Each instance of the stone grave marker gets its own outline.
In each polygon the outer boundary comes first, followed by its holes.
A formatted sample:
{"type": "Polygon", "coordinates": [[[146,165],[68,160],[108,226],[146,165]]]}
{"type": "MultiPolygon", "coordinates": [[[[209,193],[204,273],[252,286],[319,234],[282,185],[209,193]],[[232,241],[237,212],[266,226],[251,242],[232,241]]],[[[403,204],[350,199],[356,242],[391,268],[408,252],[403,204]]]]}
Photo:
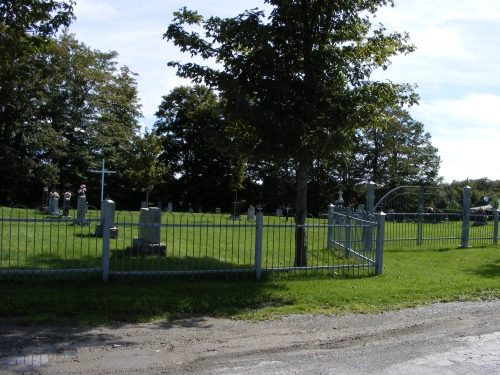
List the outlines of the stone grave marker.
{"type": "Polygon", "coordinates": [[[59,198],[55,197],[50,197],[49,200],[49,206],[48,213],[52,215],[56,215],[60,212],[58,212],[59,198]]]}
{"type": "Polygon", "coordinates": [[[64,192],[63,209],[63,216],[66,217],[70,217],[69,214],[70,204],[71,194],[70,192],[66,192],[65,194],[64,192]]]}
{"type": "Polygon", "coordinates": [[[142,202],[141,205],[141,209],[144,208],[148,208],[147,202],[142,202]]]}
{"type": "Polygon", "coordinates": [[[251,206],[248,208],[247,215],[247,220],[252,221],[255,219],[255,207],[251,206]]]}
{"type": "Polygon", "coordinates": [[[216,208],[215,211],[216,214],[220,214],[221,213],[221,209],[220,208],[216,208]]]}
{"type": "Polygon", "coordinates": [[[199,207],[198,208],[198,213],[202,213],[203,211],[201,206],[199,207]]]}
{"type": "Polygon", "coordinates": [[[42,205],[44,206],[48,206],[48,187],[44,187],[43,189],[42,198],[42,205]]]}
{"type": "MultiPolygon", "coordinates": [[[[111,212],[110,216],[112,221],[116,220],[115,219],[115,212],[116,204],[114,201],[107,199],[101,203],[101,209],[103,213],[104,211],[104,206],[108,204],[111,208],[111,212]]],[[[101,214],[100,224],[97,224],[95,228],[95,233],[96,237],[102,238],[103,236],[103,231],[104,217],[101,212],[101,214]]],[[[119,231],[117,227],[111,226],[110,229],[110,238],[118,238],[118,233],[119,231]]]]}
{"type": "Polygon", "coordinates": [[[77,218],[75,222],[81,225],[86,225],[87,223],[85,220],[85,216],[87,212],[88,208],[85,196],[78,196],[77,207],[77,218]]]}
{"type": "Polygon", "coordinates": [[[173,210],[173,206],[172,202],[168,202],[167,209],[168,212],[172,212],[173,210]]]}
{"type": "Polygon", "coordinates": [[[155,254],[162,255],[166,255],[166,245],[161,243],[160,244],[161,214],[161,210],[156,207],[151,207],[149,208],[142,208],[140,212],[139,221],[140,226],[139,227],[139,236],[133,239],[133,248],[141,254],[146,255],[151,255],[155,254]]]}
{"type": "Polygon", "coordinates": [[[276,215],[277,217],[281,217],[282,215],[282,210],[283,209],[280,208],[276,209],[276,215]]]}

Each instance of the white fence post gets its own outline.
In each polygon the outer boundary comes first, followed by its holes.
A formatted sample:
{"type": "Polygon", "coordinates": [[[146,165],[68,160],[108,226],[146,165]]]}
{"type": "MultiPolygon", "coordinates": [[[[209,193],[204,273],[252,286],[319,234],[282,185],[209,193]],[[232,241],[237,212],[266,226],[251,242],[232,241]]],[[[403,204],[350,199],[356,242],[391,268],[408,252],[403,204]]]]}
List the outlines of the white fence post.
{"type": "Polygon", "coordinates": [[[376,249],[375,266],[375,275],[381,275],[383,270],[383,257],[384,243],[385,223],[385,219],[386,213],[381,212],[376,215],[378,224],[377,229],[376,249]]]}
{"type": "Polygon", "coordinates": [[[495,209],[494,212],[494,244],[497,245],[498,241],[498,229],[499,217],[499,213],[498,209],[495,209]]]}
{"type": "Polygon", "coordinates": [[[470,198],[471,186],[464,186],[464,195],[462,211],[462,237],[461,248],[469,248],[469,242],[468,244],[469,238],[470,218],[470,214],[471,196],[470,198]]]}
{"type": "Polygon", "coordinates": [[[330,251],[333,247],[333,234],[334,214],[334,206],[335,205],[331,204],[328,207],[328,226],[327,243],[327,247],[330,251]]]}
{"type": "Polygon", "coordinates": [[[102,277],[104,282],[108,282],[109,272],[109,265],[110,243],[110,237],[111,219],[111,205],[106,201],[102,201],[101,207],[103,218],[103,234],[102,257],[102,277]]]}
{"type": "Polygon", "coordinates": [[[344,256],[348,259],[350,255],[351,239],[351,229],[352,221],[351,223],[352,210],[351,206],[346,207],[345,224],[345,241],[344,256]]]}
{"type": "Polygon", "coordinates": [[[261,276],[262,264],[262,253],[263,231],[263,212],[258,211],[256,215],[256,229],[255,252],[255,264],[256,280],[260,280],[261,276]]]}

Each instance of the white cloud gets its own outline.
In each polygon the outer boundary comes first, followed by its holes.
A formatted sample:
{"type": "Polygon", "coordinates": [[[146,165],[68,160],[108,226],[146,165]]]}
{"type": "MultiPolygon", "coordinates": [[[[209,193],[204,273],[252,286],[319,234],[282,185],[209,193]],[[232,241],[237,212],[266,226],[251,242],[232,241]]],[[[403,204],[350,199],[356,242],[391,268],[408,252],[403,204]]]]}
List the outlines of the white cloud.
{"type": "Polygon", "coordinates": [[[446,181],[472,179],[487,177],[493,180],[500,179],[500,167],[497,163],[500,138],[500,119],[496,108],[500,108],[500,96],[485,94],[474,94],[458,100],[442,99],[437,99],[427,102],[423,102],[418,106],[410,109],[413,118],[424,123],[426,131],[431,133],[433,145],[438,148],[442,161],[440,173],[446,181]]]}
{"type": "Polygon", "coordinates": [[[78,0],[77,5],[74,7],[77,18],[83,18],[87,20],[102,20],[107,19],[118,16],[118,11],[114,8],[105,2],[97,2],[90,0],[78,0]]]}

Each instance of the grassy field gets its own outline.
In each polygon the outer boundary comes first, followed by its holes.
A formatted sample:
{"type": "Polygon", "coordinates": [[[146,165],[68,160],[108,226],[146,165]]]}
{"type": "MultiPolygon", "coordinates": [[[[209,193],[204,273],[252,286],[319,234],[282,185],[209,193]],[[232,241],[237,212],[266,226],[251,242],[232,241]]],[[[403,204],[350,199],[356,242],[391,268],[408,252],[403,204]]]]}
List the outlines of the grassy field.
{"type": "Polygon", "coordinates": [[[3,324],[96,325],[114,322],[148,322],[160,319],[170,319],[191,316],[195,314],[256,320],[278,318],[283,315],[307,313],[315,314],[358,313],[369,313],[422,305],[438,302],[500,298],[500,258],[497,246],[468,249],[420,247],[388,248],[385,253],[383,275],[375,277],[334,277],[330,274],[322,274],[311,271],[298,274],[288,273],[268,274],[260,282],[250,278],[170,278],[148,277],[111,280],[107,284],[95,279],[72,280],[45,282],[16,282],[5,280],[0,283],[0,319],[3,324]]]}
{"type": "MultiPolygon", "coordinates": [[[[132,247],[133,238],[138,236],[139,212],[116,212],[116,226],[119,232],[118,238],[110,242],[110,272],[167,272],[212,270],[219,271],[228,269],[245,271],[253,269],[255,264],[255,221],[246,221],[246,215],[239,221],[230,220],[229,215],[163,213],[160,241],[166,245],[166,255],[140,253],[132,247]]],[[[89,225],[82,226],[74,223],[72,218],[51,218],[41,221],[42,214],[29,210],[6,209],[2,216],[5,220],[0,223],[0,277],[2,271],[31,270],[36,271],[82,269],[82,274],[87,273],[86,269],[97,269],[102,267],[102,238],[95,237],[95,227],[98,223],[99,211],[89,211],[88,219],[89,225]],[[11,217],[17,221],[8,221],[11,217]]],[[[293,268],[295,257],[295,225],[293,219],[273,216],[264,216],[262,268],[293,268]]],[[[355,257],[346,257],[341,249],[327,249],[327,219],[310,219],[308,231],[309,250],[307,264],[311,267],[350,265],[358,263],[359,259],[355,257]]],[[[363,228],[351,229],[351,240],[359,239],[363,228]]],[[[67,278],[67,274],[54,274],[51,278],[67,278]]]]}
{"type": "MultiPolygon", "coordinates": [[[[383,274],[376,277],[355,273],[309,271],[297,273],[283,272],[264,275],[260,282],[247,275],[219,276],[163,277],[151,275],[131,278],[112,277],[108,283],[102,283],[99,272],[81,275],[65,275],[59,280],[53,275],[50,280],[12,276],[0,278],[0,320],[1,324],[95,325],[113,322],[147,322],[160,319],[173,319],[197,314],[255,320],[277,318],[284,315],[306,313],[316,314],[367,313],[422,305],[438,302],[500,298],[500,258],[497,246],[485,246],[458,250],[459,241],[454,237],[458,229],[456,222],[423,225],[424,238],[437,231],[447,230],[453,234],[449,244],[414,246],[415,223],[388,223],[386,233],[390,236],[410,238],[405,243],[389,242],[385,249],[383,274]]],[[[178,239],[170,244],[168,256],[139,256],[130,252],[130,242],[137,229],[124,224],[138,221],[138,212],[117,214],[121,235],[111,247],[110,269],[126,268],[153,270],[159,267],[178,269],[198,268],[216,252],[220,263],[218,267],[251,267],[253,260],[252,248],[255,231],[242,220],[229,230],[223,226],[230,220],[226,216],[169,214],[164,217],[164,223],[169,217],[175,221],[192,220],[196,224],[208,223],[218,229],[213,232],[206,226],[193,227],[189,236],[185,228],[172,226],[161,236],[178,239]],[[211,246],[222,238],[224,246],[211,246]]],[[[44,222],[22,221],[42,216],[34,211],[2,209],[2,217],[17,217],[19,222],[2,221],[0,225],[2,269],[57,269],[101,266],[102,239],[94,236],[95,221],[88,226],[73,225],[72,220],[58,219],[44,222]]],[[[290,264],[293,252],[293,223],[282,218],[265,217],[265,224],[270,226],[264,241],[264,268],[290,264]]],[[[325,234],[318,219],[318,227],[309,230],[311,265],[319,265],[332,261],[353,261],[326,249],[325,234]]],[[[88,216],[97,218],[99,212],[95,211],[88,216]]],[[[485,226],[470,231],[486,231],[485,226]]]]}

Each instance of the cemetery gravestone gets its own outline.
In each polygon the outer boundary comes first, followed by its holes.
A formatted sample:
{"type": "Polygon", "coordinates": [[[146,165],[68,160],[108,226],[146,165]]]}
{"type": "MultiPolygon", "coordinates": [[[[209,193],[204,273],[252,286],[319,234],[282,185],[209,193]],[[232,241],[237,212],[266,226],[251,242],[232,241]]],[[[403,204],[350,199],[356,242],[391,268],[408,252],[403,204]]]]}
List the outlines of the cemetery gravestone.
{"type": "Polygon", "coordinates": [[[151,255],[155,254],[162,255],[166,255],[166,245],[161,243],[160,242],[161,214],[161,210],[155,206],[150,208],[142,208],[140,212],[139,221],[139,236],[133,239],[133,248],[140,253],[146,255],[151,255]]]}
{"type": "Polygon", "coordinates": [[[44,187],[43,193],[42,196],[42,206],[48,206],[48,187],[44,187]]]}
{"type": "Polygon", "coordinates": [[[71,193],[67,192],[64,194],[63,209],[63,216],[65,217],[69,217],[70,201],[71,197],[71,193]]]}
{"type": "Polygon", "coordinates": [[[168,212],[172,212],[173,211],[173,207],[172,202],[168,202],[167,209],[168,212]]]}
{"type": "Polygon", "coordinates": [[[198,213],[202,213],[203,211],[202,212],[202,207],[199,207],[198,209],[198,213]]]}
{"type": "Polygon", "coordinates": [[[247,214],[247,218],[249,221],[253,221],[255,218],[255,207],[251,206],[248,209],[247,214]]]}
{"type": "Polygon", "coordinates": [[[147,202],[142,202],[141,205],[141,210],[143,208],[147,208],[148,207],[147,202]]]}
{"type": "Polygon", "coordinates": [[[52,215],[57,215],[59,214],[58,209],[58,204],[59,198],[55,197],[50,197],[49,200],[49,206],[48,213],[52,215]]]}
{"type": "Polygon", "coordinates": [[[277,209],[276,211],[276,215],[277,217],[281,217],[282,215],[282,209],[277,209]]]}
{"type": "Polygon", "coordinates": [[[86,197],[84,196],[80,196],[78,197],[77,206],[77,218],[75,222],[81,225],[86,225],[87,223],[85,220],[85,216],[87,212],[88,207],[87,206],[86,197]]]}
{"type": "Polygon", "coordinates": [[[215,211],[216,214],[220,214],[221,213],[221,209],[220,208],[216,208],[215,211]]]}

